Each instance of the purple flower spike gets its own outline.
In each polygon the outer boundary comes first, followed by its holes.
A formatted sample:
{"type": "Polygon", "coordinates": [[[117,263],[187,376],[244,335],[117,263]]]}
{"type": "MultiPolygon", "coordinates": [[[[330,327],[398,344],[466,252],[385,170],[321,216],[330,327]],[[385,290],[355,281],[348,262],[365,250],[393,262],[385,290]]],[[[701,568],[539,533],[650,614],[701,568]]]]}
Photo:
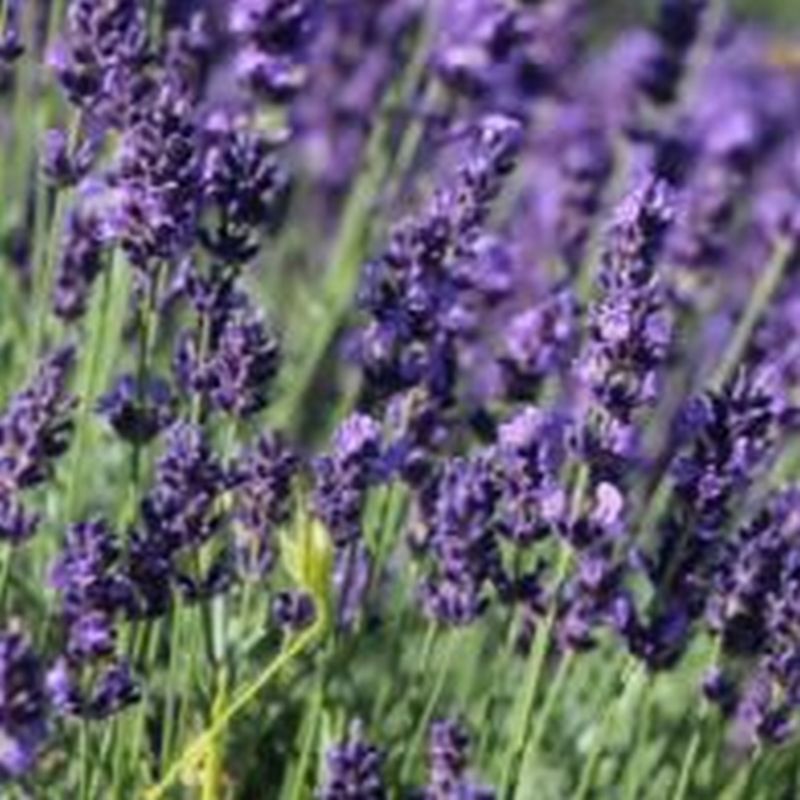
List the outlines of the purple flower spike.
{"type": "Polygon", "coordinates": [[[354,723],[346,740],[330,748],[326,755],[326,773],[324,785],[316,793],[317,800],[383,800],[388,796],[382,777],[383,754],[377,748],[364,740],[360,726],[354,723]]]}
{"type": "Polygon", "coordinates": [[[34,652],[27,637],[15,623],[0,634],[0,779],[15,779],[22,776],[34,767],[43,745],[48,731],[46,716],[46,697],[43,671],[38,657],[34,652]]]}

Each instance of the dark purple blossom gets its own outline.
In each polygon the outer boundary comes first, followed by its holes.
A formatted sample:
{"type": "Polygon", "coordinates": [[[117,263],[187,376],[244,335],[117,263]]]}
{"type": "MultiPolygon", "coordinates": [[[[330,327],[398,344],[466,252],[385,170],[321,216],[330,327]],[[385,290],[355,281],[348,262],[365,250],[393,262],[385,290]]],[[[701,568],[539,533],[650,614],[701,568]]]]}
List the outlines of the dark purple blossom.
{"type": "Polygon", "coordinates": [[[216,135],[204,154],[202,178],[203,195],[211,218],[202,231],[203,243],[213,255],[227,264],[245,263],[258,252],[260,231],[273,231],[280,225],[286,209],[289,185],[287,175],[276,156],[276,142],[262,134],[234,128],[216,135]]]}
{"type": "Polygon", "coordinates": [[[132,541],[129,575],[137,596],[137,614],[150,615],[161,613],[168,606],[171,593],[171,584],[192,601],[223,590],[230,584],[232,565],[227,546],[221,547],[212,562],[202,574],[198,572],[196,560],[186,556],[195,553],[219,533],[226,517],[219,500],[231,487],[232,477],[213,452],[200,429],[192,424],[180,421],[173,424],[166,434],[166,449],[157,464],[153,484],[142,503],[143,528],[132,541]]]}
{"type": "Polygon", "coordinates": [[[388,794],[382,777],[383,755],[377,747],[365,741],[359,725],[355,724],[344,741],[329,748],[326,754],[326,767],[324,783],[315,796],[320,800],[383,800],[388,794]]]}
{"type": "Polygon", "coordinates": [[[148,86],[141,72],[150,58],[145,11],[137,0],[72,0],[68,8],[65,38],[51,55],[51,62],[70,102],[105,123],[123,124],[136,109],[136,102],[148,86]]]}
{"type": "Polygon", "coordinates": [[[254,308],[243,293],[234,292],[229,301],[208,313],[206,323],[201,319],[197,330],[185,332],[179,341],[174,361],[175,372],[181,385],[190,396],[196,393],[207,401],[211,408],[242,418],[248,417],[262,410],[267,404],[270,390],[279,365],[279,343],[259,311],[254,308]]]}
{"type": "Polygon", "coordinates": [[[307,79],[305,64],[308,47],[314,31],[314,19],[317,9],[313,0],[235,0],[230,7],[230,30],[240,41],[236,67],[237,76],[249,88],[275,102],[286,102],[300,91],[307,79]]]}
{"type": "Polygon", "coordinates": [[[132,125],[127,128],[122,142],[119,163],[113,177],[117,204],[115,224],[126,253],[147,285],[158,263],[176,263],[193,243],[196,236],[201,192],[201,168],[198,137],[190,101],[167,81],[143,101],[141,111],[132,125]]]}
{"type": "Polygon", "coordinates": [[[244,575],[258,577],[266,574],[271,570],[275,557],[275,535],[278,529],[289,520],[293,502],[293,483],[299,469],[299,459],[279,435],[271,432],[261,436],[251,451],[245,455],[236,475],[235,514],[236,548],[239,565],[244,575]]]}
{"type": "Polygon", "coordinates": [[[111,390],[100,398],[97,405],[97,412],[105,417],[118,436],[131,443],[147,443],[153,439],[173,422],[176,414],[176,401],[169,385],[165,380],[152,374],[142,380],[131,374],[127,373],[120,376],[115,382],[111,390]]]}
{"type": "Polygon", "coordinates": [[[575,352],[578,338],[578,306],[570,289],[559,289],[550,293],[532,306],[513,315],[502,331],[502,339],[498,358],[502,371],[506,393],[513,398],[531,398],[539,388],[544,378],[564,371],[570,365],[575,352]]]}
{"type": "Polygon", "coordinates": [[[493,800],[497,796],[493,790],[475,783],[468,776],[470,738],[465,727],[458,720],[445,719],[435,721],[430,728],[428,748],[428,783],[422,795],[425,800],[493,800]]]}
{"type": "Polygon", "coordinates": [[[657,104],[667,104],[673,102],[677,95],[691,48],[699,36],[707,0],[660,0],[657,19],[653,32],[653,42],[649,58],[641,64],[641,71],[638,77],[640,87],[644,94],[657,104]]]}
{"type": "Polygon", "coordinates": [[[55,313],[66,321],[76,320],[85,314],[92,286],[107,265],[107,254],[108,234],[104,221],[92,211],[78,209],[70,215],[61,247],[61,254],[58,262],[53,293],[53,302],[55,313]]]}
{"type": "Polygon", "coordinates": [[[382,478],[382,433],[379,425],[369,416],[356,413],[347,418],[339,427],[333,437],[329,454],[319,457],[314,464],[315,487],[312,501],[315,511],[328,529],[337,547],[343,548],[361,538],[361,520],[368,490],[382,478]]]}
{"type": "Polygon", "coordinates": [[[506,581],[500,557],[499,545],[493,521],[498,502],[498,489],[488,459],[477,456],[470,458],[453,458],[445,463],[431,488],[426,491],[422,538],[422,544],[431,561],[431,568],[421,587],[421,598],[427,614],[438,621],[452,625],[469,625],[486,610],[488,604],[490,583],[494,583],[502,590],[506,581]]]}
{"type": "Polygon", "coordinates": [[[473,267],[485,241],[483,231],[491,205],[512,167],[521,142],[521,127],[513,118],[491,115],[478,124],[471,146],[460,167],[454,187],[437,193],[425,211],[396,228],[382,257],[367,265],[362,283],[361,305],[371,318],[358,337],[356,350],[371,392],[381,397],[415,386],[425,386],[432,395],[446,402],[452,396],[456,378],[458,338],[472,333],[472,325],[463,326],[471,317],[467,306],[481,292],[480,275],[473,267]]]}
{"type": "Polygon", "coordinates": [[[309,627],[316,619],[316,609],[313,598],[307,593],[300,591],[284,591],[277,594],[272,603],[272,616],[277,625],[284,630],[293,632],[302,630],[309,627]]]}
{"type": "Polygon", "coordinates": [[[28,638],[17,624],[13,623],[0,634],[0,779],[17,779],[34,768],[48,732],[47,717],[47,704],[43,672],[39,658],[33,650],[28,638]]]}
{"type": "Polygon", "coordinates": [[[48,131],[45,135],[42,147],[41,160],[42,170],[49,181],[54,185],[60,188],[74,187],[84,178],[88,175],[93,166],[97,153],[99,142],[91,136],[74,146],[69,140],[68,134],[64,130],[56,128],[48,131]]]}
{"type": "Polygon", "coordinates": [[[621,203],[609,233],[600,280],[601,295],[589,311],[589,339],[580,360],[579,373],[593,401],[588,408],[584,444],[588,454],[601,468],[618,459],[630,459],[634,454],[636,412],[655,403],[659,386],[659,373],[665,362],[671,337],[671,321],[664,289],[656,269],[656,262],[671,216],[665,186],[657,181],[649,180],[621,203]]]}
{"type": "Polygon", "coordinates": [[[36,373],[28,385],[12,398],[0,421],[0,537],[17,542],[32,535],[36,527],[37,517],[26,511],[22,504],[21,492],[45,482],[51,475],[54,463],[68,449],[73,426],[71,414],[76,400],[68,393],[67,381],[74,362],[74,349],[65,347],[48,356],[40,363],[36,373]]]}
{"type": "Polygon", "coordinates": [[[501,481],[502,532],[518,544],[525,545],[546,537],[566,521],[567,503],[566,493],[560,482],[560,472],[566,455],[566,433],[564,421],[533,407],[527,407],[498,429],[497,464],[501,481]]]}

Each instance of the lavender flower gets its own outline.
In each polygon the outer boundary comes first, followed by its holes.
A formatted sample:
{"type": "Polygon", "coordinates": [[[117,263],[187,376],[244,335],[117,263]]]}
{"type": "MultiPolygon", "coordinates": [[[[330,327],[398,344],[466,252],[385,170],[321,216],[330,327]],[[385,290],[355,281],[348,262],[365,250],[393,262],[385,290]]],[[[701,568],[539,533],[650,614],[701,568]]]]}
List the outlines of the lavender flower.
{"type": "Polygon", "coordinates": [[[552,292],[531,307],[519,312],[510,318],[502,333],[502,344],[498,359],[502,370],[506,393],[514,399],[531,397],[541,385],[543,379],[552,374],[563,372],[571,363],[577,344],[578,307],[571,291],[567,289],[560,289],[552,292]]]}
{"type": "Polygon", "coordinates": [[[425,800],[461,800],[466,797],[472,800],[493,800],[497,796],[493,790],[473,783],[467,775],[470,738],[466,729],[459,721],[448,719],[436,720],[431,726],[429,738],[429,777],[428,784],[422,796],[425,800]]]}
{"type": "Polygon", "coordinates": [[[313,599],[309,594],[299,591],[286,591],[276,594],[272,604],[272,614],[273,618],[280,628],[287,631],[300,631],[310,626],[314,622],[316,615],[316,609],[313,599]]]}
{"type": "Polygon", "coordinates": [[[241,41],[236,67],[237,75],[243,83],[257,93],[277,102],[286,102],[301,90],[306,80],[304,65],[306,53],[314,28],[314,4],[308,0],[236,0],[231,4],[230,17],[230,29],[241,41]]]}
{"type": "Polygon", "coordinates": [[[40,662],[27,637],[17,624],[13,623],[0,634],[0,779],[17,779],[34,768],[48,732],[47,717],[47,706],[43,672],[40,662]]]}
{"type": "Polygon", "coordinates": [[[143,530],[132,545],[132,557],[129,568],[130,578],[138,595],[139,613],[147,615],[159,613],[169,601],[170,582],[174,581],[190,600],[225,589],[229,583],[231,567],[225,548],[203,574],[197,574],[190,560],[185,567],[178,561],[181,554],[198,550],[218,533],[224,518],[219,502],[220,498],[230,487],[231,477],[212,451],[200,428],[179,420],[166,433],[166,450],[158,462],[153,486],[142,502],[143,530]]]}
{"type": "Polygon", "coordinates": [[[387,795],[381,772],[383,759],[381,752],[374,746],[365,741],[359,725],[353,725],[347,738],[342,742],[329,748],[326,757],[326,771],[325,782],[315,795],[320,800],[383,800],[387,795]]]}
{"type": "Polygon", "coordinates": [[[85,661],[112,655],[115,642],[114,616],[130,609],[132,601],[131,589],[121,569],[121,550],[114,536],[103,520],[95,519],[73,525],[69,528],[63,552],[53,567],[51,580],[61,597],[61,611],[67,634],[67,652],[72,661],[85,661]]]}
{"type": "Polygon", "coordinates": [[[36,527],[37,517],[26,511],[21,503],[21,492],[45,482],[50,476],[54,463],[68,448],[72,430],[71,412],[75,402],[67,389],[67,382],[74,360],[73,348],[66,347],[54,352],[42,361],[29,385],[12,398],[5,412],[0,419],[0,537],[18,542],[32,535],[36,527]]]}
{"type": "Polygon", "coordinates": [[[382,437],[380,427],[371,417],[361,414],[353,414],[343,422],[334,435],[330,454],[319,458],[314,464],[315,484],[313,503],[316,512],[327,527],[337,547],[343,548],[361,538],[361,518],[368,489],[381,478],[382,437]]]}
{"type": "Polygon", "coordinates": [[[665,361],[670,340],[670,321],[664,291],[654,266],[671,216],[663,183],[648,181],[621,205],[610,233],[601,276],[602,295],[590,312],[590,338],[582,356],[579,372],[598,410],[590,409],[585,444],[588,453],[599,466],[632,457],[635,415],[640,408],[653,404],[657,396],[659,371],[665,361]]]}
{"type": "Polygon", "coordinates": [[[106,248],[108,238],[104,221],[93,212],[77,210],[71,214],[62,245],[61,256],[58,263],[53,294],[53,303],[56,314],[66,321],[74,321],[85,314],[92,286],[107,265],[106,248]]]}
{"type": "Polygon", "coordinates": [[[279,367],[279,345],[260,313],[253,308],[243,294],[238,293],[231,297],[229,306],[210,313],[210,334],[205,332],[205,324],[201,321],[198,331],[186,332],[181,339],[175,356],[174,365],[179,382],[189,395],[197,393],[209,402],[212,407],[238,417],[248,417],[262,410],[268,402],[269,390],[279,367]]]}
{"type": "Polygon", "coordinates": [[[655,104],[666,104],[673,102],[677,94],[689,51],[699,35],[707,0],[660,0],[651,56],[644,64],[638,79],[641,89],[655,104]]]}
{"type": "Polygon", "coordinates": [[[88,175],[93,166],[97,153],[99,142],[90,136],[73,148],[66,132],[56,128],[48,131],[45,135],[42,148],[41,159],[42,170],[50,182],[60,188],[74,187],[84,178],[88,175]]]}
{"type": "Polygon", "coordinates": [[[255,255],[259,246],[257,235],[262,228],[273,232],[280,223],[286,208],[288,193],[288,178],[275,155],[276,143],[263,135],[241,130],[232,129],[216,136],[207,149],[204,157],[202,179],[204,198],[213,213],[214,221],[202,230],[203,242],[212,254],[227,264],[244,263],[255,255]]]}
{"type": "Polygon", "coordinates": [[[174,420],[176,413],[176,401],[168,383],[157,376],[151,375],[142,381],[134,375],[126,373],[120,376],[115,382],[111,390],[100,398],[97,405],[97,412],[105,417],[118,436],[131,443],[147,443],[168,427],[174,420]]]}
{"type": "Polygon", "coordinates": [[[502,585],[505,581],[495,529],[492,524],[498,501],[498,492],[488,462],[478,456],[471,459],[455,458],[445,463],[426,501],[423,542],[432,562],[431,572],[421,585],[421,598],[427,614],[438,621],[453,625],[468,625],[484,612],[488,604],[487,588],[490,581],[502,585]]]}
{"type": "Polygon", "coordinates": [[[565,457],[565,426],[562,420],[548,415],[532,406],[521,411],[499,429],[497,453],[501,478],[501,493],[500,506],[503,510],[502,532],[518,543],[524,545],[545,537],[566,520],[566,494],[559,481],[559,473],[565,457]]]}
{"type": "Polygon", "coordinates": [[[66,38],[51,57],[56,74],[70,101],[90,115],[107,124],[122,125],[136,109],[136,100],[141,97],[144,79],[142,72],[149,57],[145,11],[136,0],[72,0],[68,9],[66,38]]]}
{"type": "Polygon", "coordinates": [[[190,103],[171,83],[166,82],[143,102],[141,112],[126,132],[122,145],[119,163],[113,179],[119,195],[116,224],[122,244],[132,263],[137,267],[139,280],[147,286],[152,279],[152,272],[159,262],[176,263],[185,253],[196,237],[201,185],[201,169],[198,138],[190,103]]]}
{"type": "Polygon", "coordinates": [[[474,263],[491,203],[498,193],[503,179],[513,167],[515,155],[521,143],[520,124],[508,117],[494,116],[484,119],[477,129],[472,147],[460,168],[455,189],[438,193],[425,212],[396,229],[383,256],[366,266],[361,295],[362,305],[372,319],[361,332],[356,349],[370,389],[380,397],[416,386],[423,386],[445,403],[452,395],[457,361],[456,340],[464,332],[464,302],[481,290],[471,281],[474,271],[462,268],[465,263],[474,263]]]}
{"type": "Polygon", "coordinates": [[[237,472],[235,501],[236,543],[238,562],[245,575],[259,577],[268,573],[274,562],[274,536],[277,529],[288,521],[292,504],[292,486],[299,467],[299,459],[276,433],[267,433],[259,438],[252,450],[244,458],[237,472]]]}

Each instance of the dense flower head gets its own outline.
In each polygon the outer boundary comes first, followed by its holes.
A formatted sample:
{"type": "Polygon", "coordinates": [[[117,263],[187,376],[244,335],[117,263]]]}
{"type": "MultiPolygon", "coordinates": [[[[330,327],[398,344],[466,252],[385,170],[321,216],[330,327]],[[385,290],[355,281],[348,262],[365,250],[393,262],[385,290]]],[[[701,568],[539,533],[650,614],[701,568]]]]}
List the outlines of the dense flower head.
{"type": "Polygon", "coordinates": [[[439,191],[425,211],[396,228],[383,255],[366,266],[361,291],[362,306],[371,319],[360,334],[356,350],[371,389],[379,394],[394,393],[413,386],[425,386],[433,395],[446,399],[452,395],[457,363],[456,339],[463,333],[464,301],[471,302],[476,291],[481,294],[474,269],[465,269],[465,264],[473,264],[484,243],[483,232],[492,201],[496,198],[504,178],[513,168],[515,156],[521,144],[521,126],[515,119],[491,114],[476,126],[471,146],[459,167],[454,188],[439,191]]]}
{"type": "Polygon", "coordinates": [[[55,313],[64,320],[70,321],[81,317],[86,311],[91,288],[107,264],[107,255],[108,233],[104,222],[94,211],[78,209],[70,215],[64,237],[61,244],[61,255],[58,263],[53,294],[53,304],[55,313]]]}
{"type": "Polygon", "coordinates": [[[300,466],[300,459],[278,434],[271,432],[261,435],[249,453],[245,454],[236,470],[235,512],[237,558],[241,569],[245,575],[261,576],[269,572],[274,562],[275,533],[290,517],[293,499],[292,487],[300,466]]]}
{"type": "Polygon", "coordinates": [[[103,657],[113,654],[115,641],[115,615],[130,608],[132,601],[131,589],[121,568],[121,548],[108,525],[101,519],[93,519],[70,526],[62,553],[55,563],[50,578],[61,597],[61,613],[66,629],[68,654],[71,659],[79,661],[103,657]]]}
{"type": "Polygon", "coordinates": [[[502,370],[505,393],[514,398],[531,398],[546,377],[563,372],[570,364],[576,349],[578,325],[578,311],[576,299],[570,289],[556,289],[537,302],[510,317],[504,327],[498,358],[502,370]]]}
{"type": "Polygon", "coordinates": [[[671,103],[675,100],[686,65],[688,53],[700,34],[704,11],[707,5],[707,0],[660,0],[657,19],[653,32],[653,46],[649,57],[641,66],[641,71],[638,77],[641,89],[654,103],[661,104],[671,103]]]}
{"type": "Polygon", "coordinates": [[[354,724],[345,740],[330,747],[326,754],[326,767],[324,784],[316,793],[317,800],[383,800],[387,795],[382,775],[383,755],[379,749],[364,739],[360,725],[354,724]]]}
{"type": "Polygon", "coordinates": [[[367,491],[382,478],[382,457],[383,449],[381,428],[373,418],[365,414],[355,413],[343,421],[333,436],[330,453],[319,457],[314,464],[315,485],[312,502],[316,512],[327,527],[337,546],[344,547],[361,538],[361,522],[367,491]]]}
{"type": "Polygon", "coordinates": [[[150,58],[145,11],[137,0],[73,0],[67,10],[67,27],[65,39],[51,57],[56,73],[70,101],[83,110],[105,122],[120,124],[131,111],[142,90],[142,69],[150,58]]]}
{"type": "Polygon", "coordinates": [[[29,384],[12,398],[0,421],[0,532],[3,538],[18,541],[31,535],[36,528],[37,518],[25,510],[21,503],[20,492],[41,484],[50,477],[55,462],[69,447],[73,425],[71,415],[75,402],[68,390],[67,382],[75,359],[75,351],[70,347],[62,347],[43,359],[29,384]]]}
{"type": "Polygon", "coordinates": [[[496,794],[492,789],[473,783],[468,776],[470,738],[467,729],[460,721],[453,719],[441,719],[433,722],[430,727],[428,745],[428,783],[422,795],[425,800],[462,800],[467,797],[471,800],[494,800],[496,794]]]}
{"type": "Polygon", "coordinates": [[[800,675],[795,637],[800,611],[796,597],[800,567],[797,556],[798,538],[800,534],[800,497],[796,486],[772,493],[756,515],[722,546],[713,575],[712,590],[707,602],[706,617],[709,627],[720,638],[722,651],[728,660],[729,671],[720,670],[716,685],[727,685],[727,692],[717,692],[712,699],[736,715],[751,737],[779,741],[789,734],[793,725],[790,716],[800,702],[800,675]],[[750,664],[752,670],[745,680],[741,679],[741,664],[750,664]]]}
{"type": "Polygon", "coordinates": [[[674,461],[671,469],[678,496],[687,510],[703,529],[718,530],[727,522],[732,504],[770,462],[783,421],[784,406],[774,392],[769,371],[747,373],[743,371],[719,391],[710,391],[691,401],[684,410],[678,434],[684,448],[674,461]]]}
{"type": "Polygon", "coordinates": [[[165,449],[157,464],[152,487],[142,502],[143,529],[132,541],[129,575],[136,591],[138,604],[137,613],[147,615],[162,613],[168,604],[172,588],[177,588],[191,601],[225,589],[230,582],[232,566],[227,548],[223,548],[203,574],[198,574],[191,559],[184,565],[180,555],[197,551],[218,533],[226,515],[221,509],[219,500],[231,487],[233,478],[213,452],[201,429],[193,424],[180,420],[172,425],[165,434],[165,449]]]}
{"type": "Polygon", "coordinates": [[[465,625],[474,621],[486,610],[489,600],[489,587],[492,582],[502,589],[505,581],[493,518],[498,502],[498,491],[488,458],[477,456],[470,458],[453,458],[444,464],[426,501],[428,508],[424,510],[423,545],[431,560],[431,570],[421,586],[421,597],[424,609],[431,618],[452,625],[465,625]]]}
{"type": "Polygon", "coordinates": [[[229,22],[231,31],[241,42],[236,65],[237,76],[249,88],[275,102],[287,102],[301,90],[307,79],[305,64],[307,50],[315,28],[315,16],[319,5],[312,0],[236,0],[231,4],[229,22]]]}
{"type": "Polygon", "coordinates": [[[585,15],[585,3],[580,0],[549,0],[538,4],[510,5],[497,0],[467,0],[450,4],[444,14],[434,65],[445,84],[459,94],[477,103],[478,107],[518,111],[531,105],[531,100],[560,90],[580,49],[585,15]]]}
{"type": "Polygon", "coordinates": [[[208,250],[217,258],[229,264],[245,262],[256,254],[261,230],[273,231],[279,226],[285,212],[289,185],[287,175],[276,155],[276,141],[260,133],[233,128],[214,135],[204,154],[202,173],[202,187],[205,202],[212,218],[202,231],[203,241],[208,250]]]}
{"type": "Polygon", "coordinates": [[[524,545],[547,536],[566,520],[566,494],[560,483],[559,474],[566,455],[566,427],[563,420],[532,407],[526,407],[499,428],[497,451],[498,468],[501,478],[502,532],[518,543],[524,545]]]}
{"type": "Polygon", "coordinates": [[[176,416],[176,403],[169,382],[155,375],[149,375],[143,380],[130,373],[124,373],[117,378],[111,389],[100,398],[97,405],[97,412],[106,419],[118,436],[131,443],[147,443],[168,427],[176,416]]]}
{"type": "Polygon", "coordinates": [[[278,369],[280,352],[278,341],[260,311],[253,307],[245,294],[232,287],[229,292],[224,290],[194,329],[185,331],[179,340],[174,359],[174,369],[180,385],[188,395],[198,395],[208,402],[211,408],[242,418],[248,417],[260,411],[267,405],[270,390],[278,369]]]}
{"type": "Polygon", "coordinates": [[[44,683],[44,672],[38,655],[34,652],[29,639],[17,623],[11,623],[0,635],[0,779],[18,778],[33,769],[40,753],[48,731],[47,718],[47,701],[44,683]]]}
{"type": "Polygon", "coordinates": [[[86,177],[94,165],[99,144],[97,138],[90,135],[83,141],[73,144],[65,131],[59,128],[55,128],[46,132],[42,144],[40,157],[42,170],[51,183],[60,188],[73,187],[86,177]]]}
{"type": "Polygon", "coordinates": [[[132,263],[146,276],[158,262],[176,263],[194,241],[200,202],[201,172],[198,135],[190,102],[176,87],[166,81],[144,99],[136,120],[127,128],[122,142],[118,164],[112,179],[117,194],[114,224],[118,229],[121,242],[132,263]]]}
{"type": "Polygon", "coordinates": [[[671,321],[664,288],[656,269],[656,262],[671,215],[664,184],[649,179],[620,205],[610,232],[600,279],[601,295],[589,311],[589,338],[579,363],[579,372],[597,407],[588,409],[589,423],[585,435],[587,452],[602,463],[604,453],[623,458],[631,458],[634,416],[638,410],[654,403],[658,393],[660,371],[666,360],[671,337],[671,321]]]}

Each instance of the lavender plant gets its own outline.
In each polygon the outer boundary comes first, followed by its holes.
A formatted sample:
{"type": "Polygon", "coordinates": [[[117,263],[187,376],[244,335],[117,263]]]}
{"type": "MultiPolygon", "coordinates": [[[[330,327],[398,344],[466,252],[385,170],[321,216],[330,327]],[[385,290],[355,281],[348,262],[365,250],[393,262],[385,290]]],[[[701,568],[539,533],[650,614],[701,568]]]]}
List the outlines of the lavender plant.
{"type": "Polygon", "coordinates": [[[643,800],[781,800],[800,796],[800,364],[796,342],[800,296],[800,43],[741,18],[721,0],[661,0],[634,13],[630,28],[608,31],[605,10],[586,0],[57,0],[36,3],[0,0],[0,794],[3,798],[269,800],[643,800]]]}

